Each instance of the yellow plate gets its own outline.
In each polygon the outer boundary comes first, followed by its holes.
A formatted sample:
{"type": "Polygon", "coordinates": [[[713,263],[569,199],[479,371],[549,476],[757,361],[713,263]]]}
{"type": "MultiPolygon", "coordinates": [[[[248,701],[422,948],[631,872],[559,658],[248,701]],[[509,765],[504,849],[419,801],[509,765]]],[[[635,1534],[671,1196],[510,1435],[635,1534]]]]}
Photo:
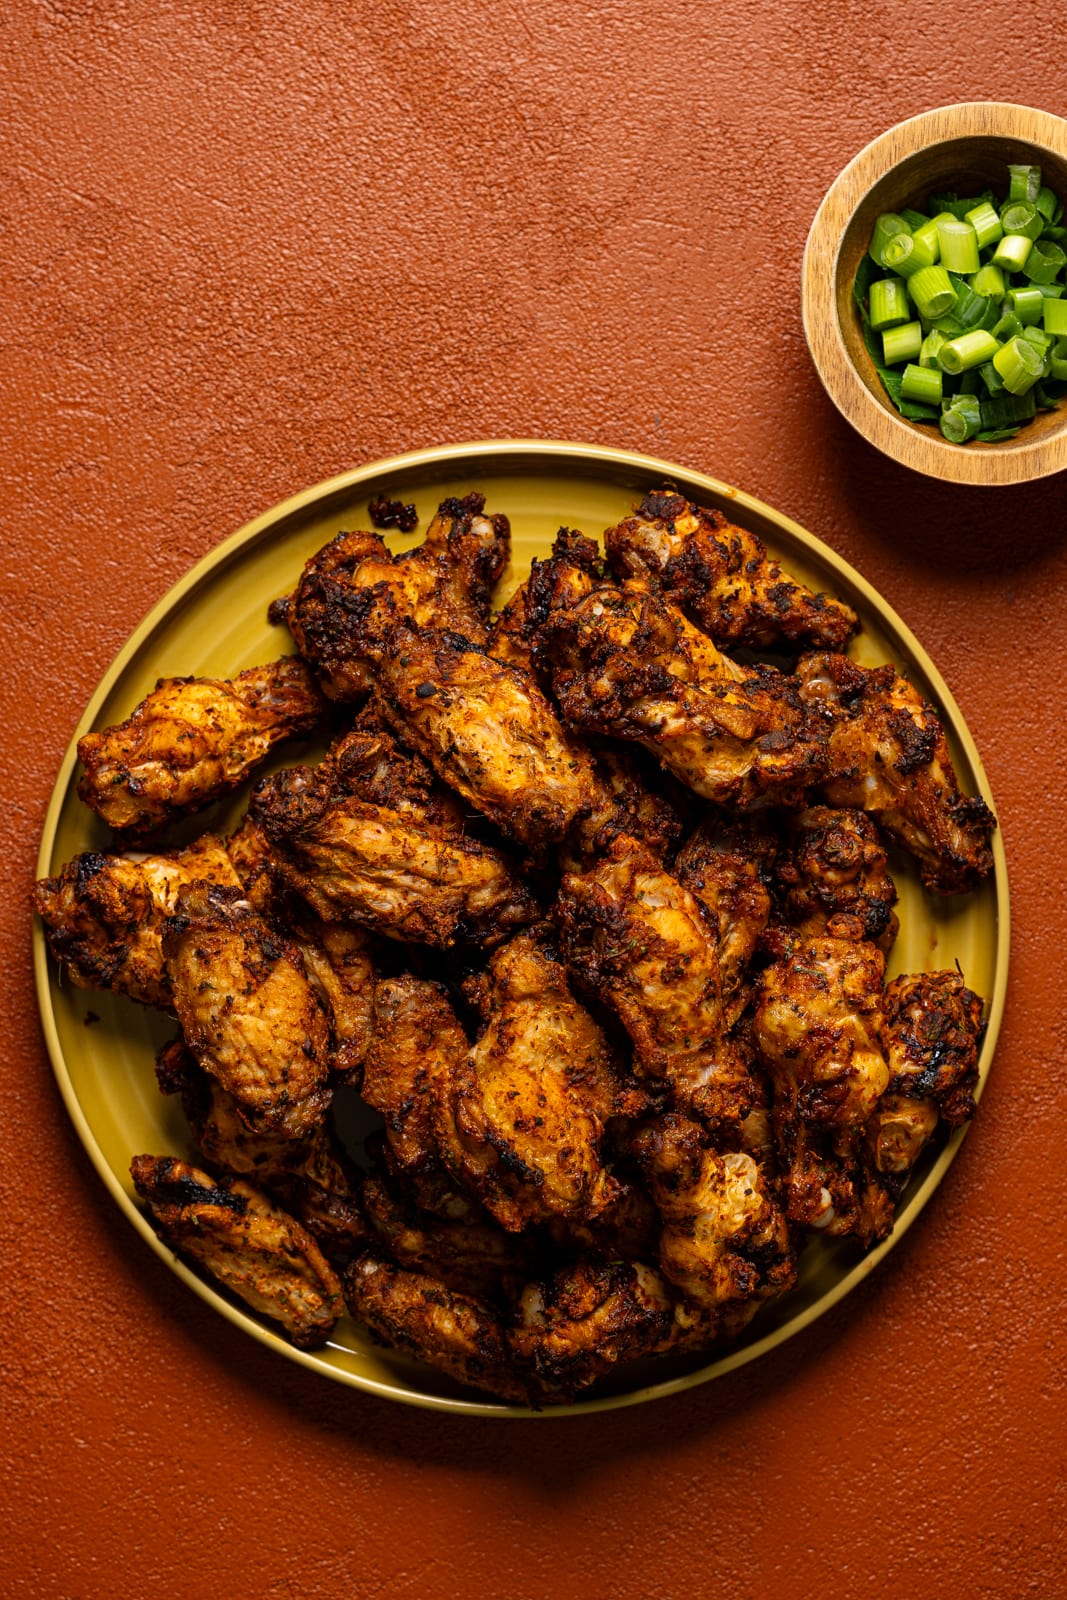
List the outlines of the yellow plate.
{"type": "MultiPolygon", "coordinates": [[[[268,603],[291,590],[305,560],[338,530],[369,526],[368,501],[379,494],[415,502],[424,528],[440,499],[481,489],[489,510],[507,512],[513,529],[513,564],[499,591],[503,600],[563,524],[597,535],[628,512],[634,501],[665,481],[758,534],[795,575],[850,602],[861,615],[864,630],[850,652],[866,666],[891,659],[941,711],[963,789],[992,801],[979,757],[962,716],[934,665],[899,618],[855,571],[805,530],[761,502],[697,473],[651,458],[602,448],[540,441],[507,441],[445,447],[379,461],[313,487],[249,523],[185,576],[142,623],[106,673],[79,724],[59,774],[45,826],[37,873],[51,876],[81,850],[109,848],[110,834],[79,802],[75,792],[76,742],[85,732],[123,719],[162,675],[227,675],[293,650],[289,634],[267,622],[268,603]]],[[[154,1053],[174,1032],[169,1019],[117,997],[79,990],[59,981],[38,925],[35,930],[35,973],[43,1027],[58,1083],[79,1136],[114,1199],[150,1247],[202,1298],[259,1341],[313,1371],[390,1399],[471,1415],[531,1415],[520,1408],[473,1395],[420,1363],[372,1344],[352,1321],[343,1319],[326,1349],[300,1353],[264,1323],[195,1275],[159,1241],[135,1203],[128,1169],[133,1153],[187,1155],[188,1136],[179,1106],[156,1090],[154,1053]]],[[[867,1276],[912,1223],[943,1177],[963,1138],[962,1129],[929,1154],[908,1188],[891,1237],[862,1259],[849,1244],[814,1240],[804,1252],[798,1285],[789,1296],[760,1314],[734,1349],[710,1363],[682,1367],[650,1362],[626,1371],[612,1390],[541,1415],[580,1414],[651,1400],[740,1367],[808,1325],[867,1276]]],[[[987,1000],[988,1025],[980,1058],[981,1085],[988,1075],[1004,1004],[1008,948],[1008,892],[1003,845],[994,840],[995,875],[979,892],[951,901],[925,895],[910,864],[894,860],[902,921],[891,972],[959,965],[969,984],[987,1000]]],[[[231,827],[244,807],[240,800],[208,818],[212,826],[231,827]]],[[[419,532],[393,546],[419,542],[419,532]]]]}

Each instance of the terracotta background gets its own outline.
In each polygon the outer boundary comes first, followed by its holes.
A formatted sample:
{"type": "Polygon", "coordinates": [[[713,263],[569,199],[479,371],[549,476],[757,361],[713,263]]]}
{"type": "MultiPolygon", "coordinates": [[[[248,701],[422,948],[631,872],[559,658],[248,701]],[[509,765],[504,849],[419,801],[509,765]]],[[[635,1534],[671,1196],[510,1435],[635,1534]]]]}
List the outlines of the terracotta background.
{"type": "Polygon", "coordinates": [[[588,7],[478,0],[7,0],[0,23],[2,185],[2,587],[3,937],[0,1424],[4,1437],[3,1597],[358,1597],[931,1596],[1062,1596],[1064,1496],[1063,947],[1064,480],[999,492],[938,488],[893,466],[860,442],[823,396],[804,346],[798,308],[799,256],[818,201],[842,165],[884,126],[951,98],[1005,98],[1064,113],[1067,79],[1047,4],[1016,0],[961,12],[930,1],[768,7],[757,0],[608,0],[588,7]],[[272,1357],[188,1294],[121,1221],[67,1123],[38,1032],[29,953],[28,887],[55,770],[90,691],[134,625],[188,565],[246,520],[294,490],[372,458],[436,442],[512,435],[573,438],[644,450],[706,470],[773,503],[829,541],[878,586],[928,647],[957,696],[985,758],[1009,849],[1015,935],[1003,1043],[979,1119],[934,1203],[871,1280],[804,1335],[736,1375],[657,1405],[572,1422],[499,1423],[442,1418],[363,1397],[272,1357]]]}

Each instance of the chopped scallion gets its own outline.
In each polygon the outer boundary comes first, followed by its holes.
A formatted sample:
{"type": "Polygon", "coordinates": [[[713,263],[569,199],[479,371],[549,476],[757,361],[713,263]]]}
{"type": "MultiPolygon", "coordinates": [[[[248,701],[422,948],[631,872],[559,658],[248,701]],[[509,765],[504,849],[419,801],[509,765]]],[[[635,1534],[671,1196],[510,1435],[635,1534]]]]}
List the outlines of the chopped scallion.
{"type": "Polygon", "coordinates": [[[980,250],[995,244],[1001,239],[1004,230],[1000,218],[990,202],[984,201],[966,214],[966,219],[974,229],[980,250]]]}
{"type": "Polygon", "coordinates": [[[1042,170],[1039,165],[1009,164],[1009,201],[1022,201],[1036,203],[1042,188],[1042,170]]]}
{"type": "Polygon", "coordinates": [[[911,361],[919,357],[923,341],[922,327],[918,319],[883,330],[882,334],[884,359],[888,367],[904,361],[911,361]]]}
{"type": "Polygon", "coordinates": [[[1045,219],[1033,203],[1026,200],[1008,201],[1001,211],[999,216],[1006,236],[1019,235],[1035,240],[1043,230],[1045,219]]]}
{"type": "Polygon", "coordinates": [[[1056,337],[1067,336],[1067,300],[1044,298],[1043,303],[1043,327],[1046,332],[1056,337]]]}
{"type": "Polygon", "coordinates": [[[938,221],[941,264],[947,269],[962,275],[976,272],[980,265],[979,245],[975,229],[968,221],[949,218],[938,221]]]}
{"type": "Polygon", "coordinates": [[[1011,310],[1024,327],[1034,325],[1042,321],[1044,298],[1038,289],[1031,287],[1025,287],[1009,290],[1006,296],[1006,300],[1011,310]]]}
{"type": "Polygon", "coordinates": [[[1067,254],[1059,244],[1041,239],[1034,242],[1029,256],[1023,268],[1024,276],[1031,282],[1037,284],[1051,284],[1067,264],[1067,254]]]}
{"type": "Polygon", "coordinates": [[[1009,273],[1021,272],[1032,250],[1032,241],[1024,235],[1019,234],[1005,235],[998,244],[992,258],[993,263],[1009,273]]]}
{"type": "Polygon", "coordinates": [[[955,376],[994,359],[1000,348],[997,340],[987,330],[973,330],[945,343],[938,352],[938,360],[942,371],[955,376]]]}
{"type": "Polygon", "coordinates": [[[870,286],[870,325],[875,332],[907,322],[911,316],[908,291],[902,279],[894,277],[875,281],[870,286]]]}
{"type": "Polygon", "coordinates": [[[943,316],[952,310],[956,303],[957,295],[944,265],[938,264],[920,270],[910,279],[910,293],[922,318],[936,319],[943,316]]]}
{"type": "Polygon", "coordinates": [[[909,363],[904,369],[901,380],[900,391],[902,398],[915,402],[938,406],[942,400],[943,385],[942,374],[940,370],[909,363]]]}
{"type": "Polygon", "coordinates": [[[1042,359],[1036,348],[1021,336],[1016,336],[998,349],[992,358],[994,365],[1004,381],[1005,387],[1012,395],[1023,395],[1029,390],[1041,375],[1042,359]]]}
{"type": "Polygon", "coordinates": [[[896,213],[883,213],[876,218],[869,250],[871,257],[878,266],[885,266],[884,251],[889,242],[896,236],[910,236],[910,229],[903,217],[896,213]]]}
{"type": "Polygon", "coordinates": [[[961,395],[954,398],[943,411],[940,420],[941,431],[945,438],[954,443],[963,443],[972,438],[981,430],[981,404],[974,396],[961,395]]]}

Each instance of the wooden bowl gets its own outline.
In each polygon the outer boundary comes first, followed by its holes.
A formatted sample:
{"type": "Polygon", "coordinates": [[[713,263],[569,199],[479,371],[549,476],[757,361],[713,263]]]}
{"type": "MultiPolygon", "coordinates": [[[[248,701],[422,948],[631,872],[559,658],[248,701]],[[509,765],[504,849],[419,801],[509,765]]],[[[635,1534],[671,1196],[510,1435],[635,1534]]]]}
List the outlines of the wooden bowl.
{"type": "Polygon", "coordinates": [[[802,261],[802,306],[805,335],[819,376],[838,410],[868,440],[887,455],[920,473],[959,483],[1001,485],[1038,479],[1067,468],[1067,403],[1039,415],[1008,441],[952,445],[933,426],[906,421],[891,405],[866,348],[851,289],[857,268],[868,248],[875,219],[881,213],[921,204],[930,190],[1007,192],[1009,163],[1039,164],[1046,184],[1067,202],[1067,121],[1047,113],[1005,103],[977,102],[936,109],[904,121],[875,139],[852,160],[830,188],[813,220],[802,261]]]}

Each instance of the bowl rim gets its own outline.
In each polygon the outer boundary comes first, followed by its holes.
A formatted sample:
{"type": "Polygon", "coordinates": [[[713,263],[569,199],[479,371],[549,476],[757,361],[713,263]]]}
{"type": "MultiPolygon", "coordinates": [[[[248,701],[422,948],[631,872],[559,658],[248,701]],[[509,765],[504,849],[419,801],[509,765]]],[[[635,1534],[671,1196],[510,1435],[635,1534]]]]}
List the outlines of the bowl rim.
{"type": "Polygon", "coordinates": [[[869,191],[897,168],[932,146],[966,138],[1008,139],[1046,150],[1067,164],[1067,120],[1051,113],[1004,101],[973,101],[929,110],[903,120],[875,137],[850,160],[830,187],[816,211],[807,236],[802,263],[801,311],[806,342],[823,386],[837,409],[869,443],[910,469],[951,482],[995,486],[1030,481],[1067,469],[1067,413],[1062,431],[1032,439],[1025,437],[989,448],[952,445],[936,431],[910,423],[872,393],[856,370],[842,333],[836,290],[840,253],[848,227],[869,191]]]}

